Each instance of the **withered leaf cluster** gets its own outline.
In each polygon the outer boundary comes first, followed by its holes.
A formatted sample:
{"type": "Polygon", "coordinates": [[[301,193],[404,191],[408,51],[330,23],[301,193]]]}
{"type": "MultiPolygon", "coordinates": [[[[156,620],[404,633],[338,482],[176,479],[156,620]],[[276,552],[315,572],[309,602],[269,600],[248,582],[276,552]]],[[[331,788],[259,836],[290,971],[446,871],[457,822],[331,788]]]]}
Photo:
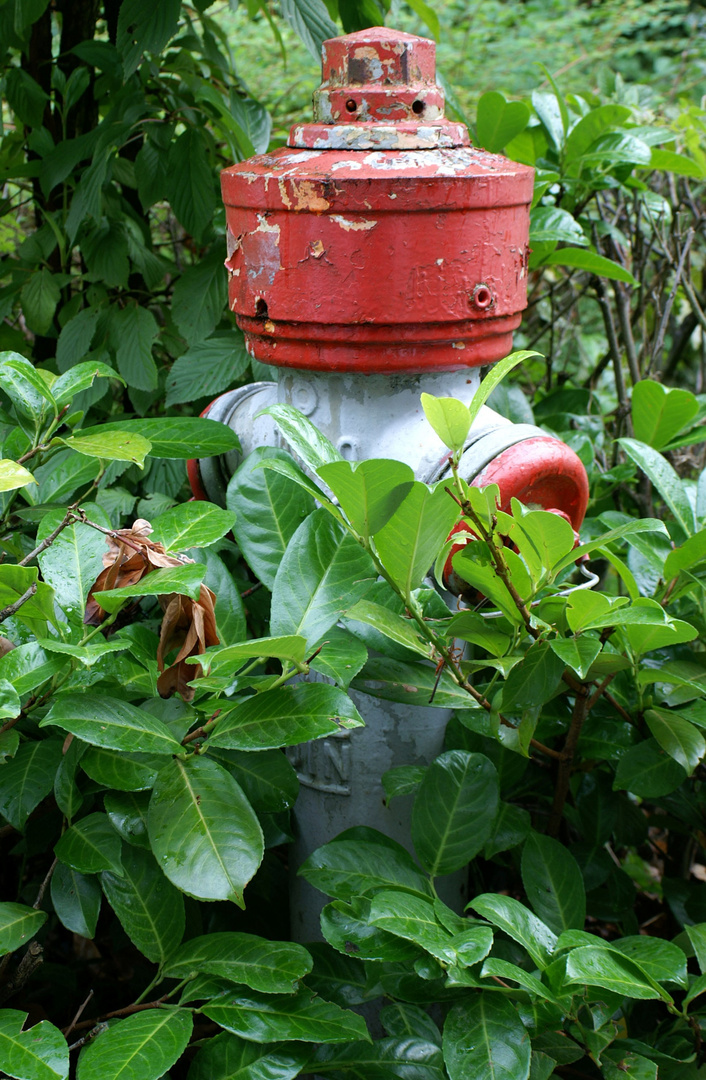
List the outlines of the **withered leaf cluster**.
{"type": "MultiPolygon", "coordinates": [[[[157,598],[164,613],[161,626],[157,658],[160,675],[156,686],[161,697],[170,697],[177,691],[186,702],[194,697],[194,689],[187,684],[203,674],[201,665],[186,664],[187,657],[202,655],[208,646],[219,644],[214,611],[216,595],[202,583],[198,601],[177,593],[161,595],[157,598]],[[166,658],[175,648],[178,653],[170,665],[166,667],[166,658]]],[[[84,619],[86,624],[98,626],[106,619],[107,613],[99,604],[100,591],[136,585],[157,568],[177,567],[193,560],[167,553],[164,545],[149,539],[152,527],[146,519],[137,519],[131,529],[117,530],[106,538],[108,549],[103,557],[103,569],[89,592],[84,619]]]]}

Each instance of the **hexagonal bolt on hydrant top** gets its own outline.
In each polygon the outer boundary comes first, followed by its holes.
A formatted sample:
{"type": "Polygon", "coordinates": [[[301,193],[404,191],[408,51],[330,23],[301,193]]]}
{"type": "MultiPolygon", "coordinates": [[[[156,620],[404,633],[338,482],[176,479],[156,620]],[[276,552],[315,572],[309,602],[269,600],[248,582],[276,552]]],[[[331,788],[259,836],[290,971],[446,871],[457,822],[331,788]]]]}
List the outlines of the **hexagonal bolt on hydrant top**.
{"type": "MultiPolygon", "coordinates": [[[[411,464],[417,479],[430,483],[449,474],[448,452],[423,418],[421,392],[470,400],[480,381],[480,368],[507,356],[526,304],[530,205],[533,192],[533,169],[471,147],[466,126],[444,119],[444,93],[436,83],[434,41],[379,27],[323,42],[323,84],[314,94],[314,122],[293,126],[287,146],[230,167],[221,174],[228,232],[229,303],[253,358],[280,369],[279,382],[252,384],[220,396],[204,414],[229,424],[240,437],[243,452],[189,463],[195,495],[224,503],[227,483],[242,458],[259,445],[285,445],[272,419],[257,413],[277,401],[296,405],[350,460],[389,457],[411,464]]],[[[394,764],[426,764],[441,751],[447,710],[398,705],[353,693],[368,726],[294,751],[302,787],[296,810],[299,832],[294,863],[350,825],[368,824],[409,845],[409,800],[384,805],[380,776],[394,764]]],[[[484,407],[469,433],[460,472],[470,484],[498,483],[504,508],[513,496],[528,504],[562,510],[578,530],[589,498],[585,469],[572,449],[534,425],[514,424],[484,407]]],[[[293,933],[300,941],[318,937],[319,895],[299,880],[293,885],[293,933]]],[[[445,897],[457,907],[463,886],[458,876],[448,882],[445,897]]]]}

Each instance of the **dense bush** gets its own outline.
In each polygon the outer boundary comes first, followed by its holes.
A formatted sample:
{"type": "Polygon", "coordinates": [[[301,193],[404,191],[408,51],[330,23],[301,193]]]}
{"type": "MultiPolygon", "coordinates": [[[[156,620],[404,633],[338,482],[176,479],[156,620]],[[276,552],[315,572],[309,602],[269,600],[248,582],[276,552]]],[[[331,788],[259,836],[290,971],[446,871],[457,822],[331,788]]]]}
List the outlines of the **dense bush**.
{"type": "MultiPolygon", "coordinates": [[[[454,470],[475,407],[427,398],[427,417],[451,455],[452,477],[430,490],[398,462],[347,463],[295,410],[273,410],[292,455],[264,449],[235,472],[225,508],[189,501],[183,459],[234,450],[234,434],[197,414],[216,393],[261,375],[225,306],[223,221],[216,170],[270,145],[270,117],[245,86],[265,77],[235,68],[225,27],[246,19],[204,3],[10,0],[0,6],[4,91],[0,393],[0,805],[3,854],[0,917],[0,1072],[20,1080],[84,1079],[283,1080],[304,1073],[424,1080],[626,1075],[641,1080],[698,1074],[703,1058],[706,926],[703,812],[706,487],[699,474],[706,437],[703,192],[706,113],[691,92],[704,62],[697,43],[679,51],[668,31],[648,41],[641,20],[682,33],[704,18],[699,4],[556,5],[585,36],[601,9],[610,16],[617,66],[578,86],[549,76],[520,102],[490,88],[476,102],[475,143],[536,167],[529,308],[518,343],[525,348],[522,383],[499,382],[519,356],[496,365],[480,392],[513,419],[534,419],[572,444],[589,470],[592,499],[579,546],[562,517],[515,504],[501,513],[494,489],[469,489],[454,470]],[[330,899],[321,921],[327,944],[288,943],[286,843],[299,782],[282,748],[362,723],[348,687],[412,706],[421,699],[455,711],[440,759],[385,775],[386,798],[414,795],[411,839],[417,858],[372,829],[332,841],[301,872],[330,899]],[[463,519],[470,539],[453,563],[467,589],[465,609],[452,615],[426,573],[449,556],[448,532],[463,519]],[[463,918],[438,900],[435,879],[468,866],[471,906],[463,918]],[[372,1039],[355,1007],[378,1001],[385,1037],[372,1039]],[[651,87],[633,81],[649,63],[651,87]]],[[[282,0],[280,10],[250,5],[249,42],[291,26],[314,55],[323,36],[384,18],[378,4],[282,0]]],[[[453,35],[480,33],[460,8],[438,6],[453,35]]],[[[437,15],[418,0],[398,18],[436,26],[437,15]]],[[[485,14],[517,19],[517,5],[495,4],[485,14]]],[[[279,143],[287,102],[275,107],[279,143]]]]}

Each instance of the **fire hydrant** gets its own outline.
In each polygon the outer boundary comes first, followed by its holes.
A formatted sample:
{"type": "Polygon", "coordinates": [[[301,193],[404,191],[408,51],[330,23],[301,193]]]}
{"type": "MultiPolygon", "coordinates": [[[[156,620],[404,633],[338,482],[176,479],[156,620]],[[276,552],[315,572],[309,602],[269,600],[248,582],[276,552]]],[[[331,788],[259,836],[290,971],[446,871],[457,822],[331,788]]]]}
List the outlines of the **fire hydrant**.
{"type": "MultiPolygon", "coordinates": [[[[205,412],[236,430],[245,456],[259,445],[285,446],[271,417],[256,414],[277,401],[297,406],[350,460],[389,457],[411,464],[418,480],[432,483],[448,473],[448,454],[423,417],[420,393],[470,400],[480,381],[480,369],[508,355],[526,303],[529,220],[534,170],[470,146],[467,127],[444,119],[444,94],[435,81],[435,43],[430,40],[379,27],[323,42],[323,84],[314,94],[314,123],[293,126],[287,146],[223,170],[222,183],[228,230],[229,301],[252,357],[280,369],[279,382],[260,382],[223,394],[205,412]]],[[[295,757],[303,788],[295,810],[299,831],[293,859],[297,866],[314,849],[351,825],[369,824],[409,846],[409,799],[385,807],[380,776],[394,764],[427,764],[441,751],[448,710],[397,705],[354,693],[367,727],[298,748],[295,757]]],[[[505,507],[513,496],[526,503],[563,511],[578,530],[585,512],[589,489],[583,464],[570,448],[533,425],[512,423],[484,407],[469,435],[461,466],[463,478],[477,485],[497,483],[505,507]]],[[[222,503],[239,455],[189,463],[194,494],[222,503]]],[[[321,897],[299,879],[293,889],[293,935],[301,941],[317,938],[321,897]]],[[[445,892],[455,906],[461,898],[462,882],[456,876],[445,892]]]]}

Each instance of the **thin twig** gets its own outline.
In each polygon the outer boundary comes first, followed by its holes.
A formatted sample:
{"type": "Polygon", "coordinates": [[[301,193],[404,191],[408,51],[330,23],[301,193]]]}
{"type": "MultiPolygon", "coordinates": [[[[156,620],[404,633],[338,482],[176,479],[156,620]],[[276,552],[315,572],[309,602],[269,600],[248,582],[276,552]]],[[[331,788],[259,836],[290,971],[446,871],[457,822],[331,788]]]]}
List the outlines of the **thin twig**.
{"type": "Polygon", "coordinates": [[[37,583],[33,582],[22,596],[16,601],[0,610],[0,623],[12,616],[29,600],[34,596],[37,590],[37,583]]]}
{"type": "MultiPolygon", "coordinates": [[[[137,1012],[159,1007],[172,995],[173,991],[153,1001],[139,1004],[133,1004],[108,1013],[100,1017],[78,1023],[72,1022],[73,1029],[76,1031],[94,1027],[111,1019],[130,1015],[137,1012]]],[[[72,1029],[68,1028],[63,1034],[72,1029]]]]}
{"type": "Polygon", "coordinates": [[[64,1033],[65,1037],[68,1038],[68,1036],[75,1027],[84,1011],[94,994],[93,988],[91,989],[83,1002],[79,1007],[70,1024],[64,1033]]]}
{"type": "Polygon", "coordinates": [[[548,824],[547,831],[548,835],[555,837],[558,833],[563,816],[564,807],[568,793],[574,756],[584,721],[588,713],[587,707],[588,701],[586,697],[576,696],[572,717],[561,760],[559,764],[553,805],[548,824]]]}
{"type": "Polygon", "coordinates": [[[76,520],[78,520],[75,513],[75,506],[71,506],[68,510],[63,520],[52,533],[48,536],[32,551],[21,560],[17,565],[24,567],[28,565],[33,559],[49,547],[63,530],[76,520]]]}
{"type": "Polygon", "coordinates": [[[33,908],[38,910],[40,907],[47,887],[58,863],[58,859],[55,857],[46,875],[39,888],[36,900],[33,905],[33,908]]]}
{"type": "Polygon", "coordinates": [[[669,319],[678,288],[681,281],[686,260],[695,234],[692,227],[687,231],[677,266],[672,287],[666,302],[652,351],[650,366],[657,361],[662,349],[669,319]]]}

